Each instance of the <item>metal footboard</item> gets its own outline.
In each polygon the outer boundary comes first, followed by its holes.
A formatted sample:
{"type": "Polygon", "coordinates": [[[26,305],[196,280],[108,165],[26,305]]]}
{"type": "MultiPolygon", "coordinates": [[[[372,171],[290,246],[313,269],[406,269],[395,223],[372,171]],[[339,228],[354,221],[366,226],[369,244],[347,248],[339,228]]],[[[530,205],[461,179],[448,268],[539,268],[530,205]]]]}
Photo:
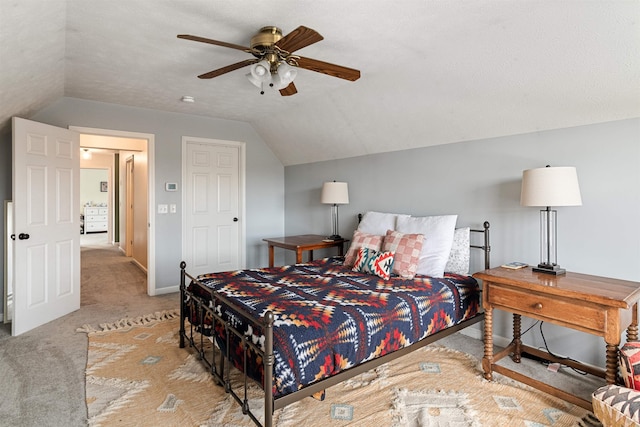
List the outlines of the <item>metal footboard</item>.
{"type": "Polygon", "coordinates": [[[247,373],[247,367],[250,362],[248,354],[250,350],[254,352],[262,358],[264,366],[264,427],[271,427],[274,408],[273,389],[273,367],[274,363],[273,346],[273,315],[269,310],[262,318],[256,321],[244,310],[216,292],[205,287],[195,278],[186,272],[186,262],[180,262],[181,276],[180,289],[181,301],[180,312],[181,316],[180,325],[180,348],[184,348],[186,343],[191,347],[195,349],[199,359],[206,365],[217,384],[223,386],[225,391],[231,395],[237,403],[241,405],[243,414],[248,415],[256,425],[262,426],[256,415],[252,412],[249,406],[248,386],[250,379],[247,373]],[[265,338],[264,343],[264,349],[252,342],[251,337],[238,330],[222,318],[215,308],[220,302],[244,317],[254,330],[262,330],[265,338]],[[230,376],[231,360],[228,356],[231,350],[232,335],[242,341],[243,355],[243,385],[240,393],[233,389],[230,376]],[[185,306],[188,302],[193,306],[201,325],[195,325],[189,322],[189,332],[185,327],[185,306]],[[187,278],[194,284],[207,290],[211,295],[211,301],[207,301],[191,292],[187,288],[187,278]],[[216,346],[214,336],[217,325],[224,329],[226,348],[222,350],[216,346]],[[211,319],[211,339],[204,334],[204,323],[205,318],[211,319]],[[200,337],[194,339],[194,331],[200,337]]]}

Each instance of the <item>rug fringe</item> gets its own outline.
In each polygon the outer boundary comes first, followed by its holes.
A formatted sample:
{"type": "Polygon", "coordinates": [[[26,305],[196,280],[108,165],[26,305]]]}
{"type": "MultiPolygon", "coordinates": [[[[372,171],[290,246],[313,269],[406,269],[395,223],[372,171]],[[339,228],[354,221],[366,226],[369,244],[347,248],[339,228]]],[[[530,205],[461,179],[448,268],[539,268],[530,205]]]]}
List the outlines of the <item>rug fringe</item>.
{"type": "Polygon", "coordinates": [[[76,329],[76,332],[81,332],[89,334],[87,335],[123,329],[129,329],[136,326],[143,326],[148,325],[162,321],[179,318],[180,314],[179,310],[167,310],[132,318],[124,318],[112,323],[101,323],[97,328],[89,324],[86,324],[76,329]]]}

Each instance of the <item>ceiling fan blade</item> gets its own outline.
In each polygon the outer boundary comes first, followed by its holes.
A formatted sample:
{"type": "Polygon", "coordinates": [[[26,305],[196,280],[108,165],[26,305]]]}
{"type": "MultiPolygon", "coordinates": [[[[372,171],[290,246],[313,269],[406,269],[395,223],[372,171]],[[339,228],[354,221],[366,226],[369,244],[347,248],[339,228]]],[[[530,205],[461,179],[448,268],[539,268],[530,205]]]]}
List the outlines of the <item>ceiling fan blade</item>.
{"type": "Polygon", "coordinates": [[[283,89],[280,90],[280,94],[283,96],[289,96],[293,95],[297,93],[297,89],[293,82],[291,82],[288,86],[283,89]]]}
{"type": "Polygon", "coordinates": [[[198,76],[198,78],[203,79],[208,79],[216,77],[221,75],[244,67],[255,63],[259,61],[259,59],[255,58],[246,60],[217,69],[203,74],[198,76]]]}
{"type": "Polygon", "coordinates": [[[355,69],[350,68],[329,63],[313,59],[302,57],[294,59],[298,67],[322,73],[347,80],[354,81],[360,78],[360,71],[355,69]]]}
{"type": "Polygon", "coordinates": [[[322,36],[314,30],[304,26],[300,26],[288,34],[275,43],[277,47],[287,52],[291,53],[302,48],[323,40],[323,36],[322,36]]]}
{"type": "Polygon", "coordinates": [[[252,53],[251,48],[230,43],[206,38],[202,37],[184,34],[179,34],[181,35],[177,35],[178,38],[200,42],[205,43],[221,46],[244,51],[248,53],[252,53]]]}

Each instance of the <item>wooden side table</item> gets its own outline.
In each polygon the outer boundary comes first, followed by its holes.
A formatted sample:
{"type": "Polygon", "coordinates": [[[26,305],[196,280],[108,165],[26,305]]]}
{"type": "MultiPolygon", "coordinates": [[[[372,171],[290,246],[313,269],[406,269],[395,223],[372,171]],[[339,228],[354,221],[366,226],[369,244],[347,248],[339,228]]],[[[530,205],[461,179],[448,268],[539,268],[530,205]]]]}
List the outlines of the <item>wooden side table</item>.
{"type": "Polygon", "coordinates": [[[628,340],[638,340],[638,302],[640,298],[640,283],[568,272],[564,275],[556,276],[533,272],[531,268],[516,270],[499,267],[477,273],[472,276],[483,281],[483,307],[485,311],[484,354],[482,362],[485,378],[490,381],[494,371],[590,410],[592,409],[590,402],[495,363],[510,353],[514,362],[519,363],[524,352],[550,361],[564,364],[604,378],[608,384],[615,384],[618,366],[618,348],[621,341],[621,333],[626,327],[628,340]],[[601,369],[564,359],[557,358],[546,352],[521,344],[521,315],[603,337],[606,344],[606,370],[601,369]],[[513,340],[508,347],[493,355],[493,308],[513,313],[513,340]]]}
{"type": "Polygon", "coordinates": [[[309,252],[309,261],[313,260],[313,250],[335,247],[338,247],[340,257],[344,254],[344,243],[349,241],[344,239],[332,241],[327,240],[326,236],[309,234],[305,235],[289,236],[284,237],[268,238],[262,239],[268,243],[269,251],[269,267],[274,267],[274,247],[280,247],[288,250],[292,250],[296,252],[296,263],[302,263],[302,254],[305,250],[309,252]]]}

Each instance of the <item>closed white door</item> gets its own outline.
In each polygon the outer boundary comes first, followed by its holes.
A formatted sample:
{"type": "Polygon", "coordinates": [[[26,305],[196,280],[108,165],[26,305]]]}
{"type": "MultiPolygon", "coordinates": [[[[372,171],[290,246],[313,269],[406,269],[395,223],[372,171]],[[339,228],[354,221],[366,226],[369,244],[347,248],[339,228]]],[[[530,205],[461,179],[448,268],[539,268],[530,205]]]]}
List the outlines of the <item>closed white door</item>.
{"type": "Polygon", "coordinates": [[[191,275],[240,269],[242,265],[243,231],[241,209],[243,194],[240,175],[241,149],[240,145],[193,138],[183,138],[183,182],[184,202],[183,257],[187,264],[187,270],[191,275]]]}
{"type": "Polygon", "coordinates": [[[12,325],[12,335],[18,335],[80,308],[80,255],[79,134],[72,131],[18,118],[13,118],[13,156],[14,260],[14,313],[12,325]]]}

